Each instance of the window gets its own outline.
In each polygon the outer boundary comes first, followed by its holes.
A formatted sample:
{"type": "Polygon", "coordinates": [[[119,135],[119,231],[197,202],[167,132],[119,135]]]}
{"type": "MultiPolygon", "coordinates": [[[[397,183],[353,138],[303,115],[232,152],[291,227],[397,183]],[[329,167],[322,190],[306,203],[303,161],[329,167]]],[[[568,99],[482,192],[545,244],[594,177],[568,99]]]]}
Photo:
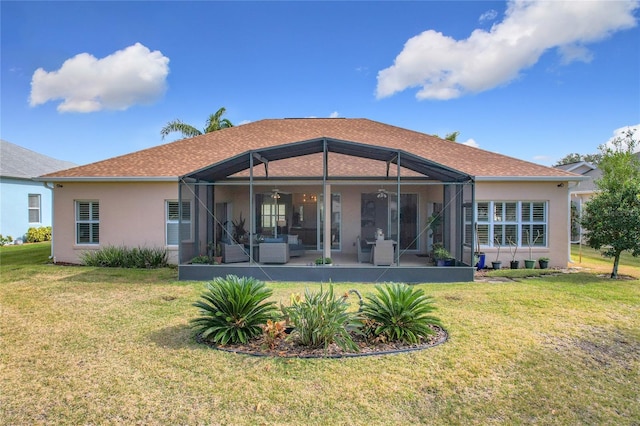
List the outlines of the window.
{"type": "Polygon", "coordinates": [[[180,202],[176,201],[166,201],[166,245],[178,245],[179,241],[179,234],[180,232],[183,241],[191,239],[191,203],[187,201],[180,202]]]}
{"type": "Polygon", "coordinates": [[[274,205],[276,204],[261,204],[261,221],[263,228],[274,228],[278,222],[286,219],[286,206],[283,204],[274,205]]]}
{"type": "Polygon", "coordinates": [[[99,201],[76,201],[76,244],[99,244],[99,229],[100,225],[99,218],[99,201]]]}
{"type": "Polygon", "coordinates": [[[41,194],[28,194],[28,213],[29,223],[41,223],[41,194]]]}
{"type": "MultiPolygon", "coordinates": [[[[511,244],[515,244],[521,247],[530,245],[532,246],[547,247],[547,202],[513,201],[504,202],[490,201],[483,201],[476,203],[475,215],[477,223],[477,244],[490,247],[499,245],[504,246],[511,244]]],[[[470,241],[468,234],[472,228],[471,215],[468,211],[465,215],[465,241],[470,241]]]]}

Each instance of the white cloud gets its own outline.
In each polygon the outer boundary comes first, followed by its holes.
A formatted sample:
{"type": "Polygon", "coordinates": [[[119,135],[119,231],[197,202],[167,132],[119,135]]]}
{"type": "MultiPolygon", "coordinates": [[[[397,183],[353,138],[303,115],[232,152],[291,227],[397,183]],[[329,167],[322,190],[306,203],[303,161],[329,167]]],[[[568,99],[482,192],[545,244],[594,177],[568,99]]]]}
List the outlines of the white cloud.
{"type": "Polygon", "coordinates": [[[101,59],[87,53],[81,53],[65,61],[59,70],[48,72],[40,68],[33,73],[31,85],[30,106],[36,106],[54,100],[63,99],[56,109],[60,112],[95,112],[103,109],[116,110],[124,110],[136,104],[150,104],[163,95],[166,89],[166,78],[169,72],[169,59],[159,51],[151,51],[139,42],[122,50],[117,51],[101,59]]]}
{"type": "Polygon", "coordinates": [[[634,136],[633,138],[638,144],[637,148],[640,148],[640,123],[635,125],[626,126],[613,130],[613,136],[604,144],[610,148],[614,148],[613,141],[617,139],[621,139],[624,138],[625,134],[630,130],[634,132],[634,136]]]}
{"type": "Polygon", "coordinates": [[[498,12],[492,9],[482,14],[479,18],[479,22],[493,21],[493,20],[497,18],[498,12]]]}
{"type": "Polygon", "coordinates": [[[470,146],[478,149],[479,145],[474,139],[470,138],[465,142],[461,142],[462,145],[470,146]]]}
{"type": "Polygon", "coordinates": [[[339,112],[337,111],[332,112],[329,116],[329,118],[338,118],[339,116],[339,112]]]}
{"type": "Polygon", "coordinates": [[[546,50],[557,48],[564,64],[575,60],[590,61],[592,56],[583,45],[603,39],[617,31],[633,27],[637,24],[634,13],[638,6],[638,0],[612,1],[548,1],[510,0],[503,22],[493,25],[489,31],[476,30],[465,40],[456,40],[433,30],[428,30],[408,40],[392,66],[378,72],[376,94],[377,98],[383,98],[412,87],[421,87],[416,96],[419,99],[453,99],[470,92],[481,92],[509,82],[518,77],[521,71],[534,65],[546,50]]]}

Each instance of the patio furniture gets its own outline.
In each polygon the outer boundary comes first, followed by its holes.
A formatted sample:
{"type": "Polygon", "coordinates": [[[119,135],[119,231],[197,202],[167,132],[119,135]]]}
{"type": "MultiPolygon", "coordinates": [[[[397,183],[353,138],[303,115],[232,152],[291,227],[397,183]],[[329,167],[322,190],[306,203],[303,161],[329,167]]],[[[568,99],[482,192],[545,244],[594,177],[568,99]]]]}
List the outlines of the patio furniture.
{"type": "Polygon", "coordinates": [[[290,234],[286,236],[289,247],[289,257],[300,257],[305,255],[305,249],[301,239],[296,235],[290,234]]]}
{"type": "Polygon", "coordinates": [[[362,242],[360,236],[358,236],[357,239],[356,246],[357,244],[358,254],[358,263],[371,263],[372,250],[370,245],[367,244],[366,247],[362,247],[362,242]]]}
{"type": "Polygon", "coordinates": [[[229,263],[248,262],[250,258],[247,252],[242,244],[237,244],[221,242],[220,245],[221,245],[222,263],[229,263]]]}
{"type": "Polygon", "coordinates": [[[377,240],[373,248],[373,264],[377,266],[381,265],[385,265],[389,266],[395,264],[394,253],[394,247],[395,241],[391,240],[377,240]]]}
{"type": "Polygon", "coordinates": [[[290,257],[289,250],[289,244],[284,242],[267,242],[259,244],[259,259],[260,263],[269,263],[284,264],[288,262],[290,257]]]}

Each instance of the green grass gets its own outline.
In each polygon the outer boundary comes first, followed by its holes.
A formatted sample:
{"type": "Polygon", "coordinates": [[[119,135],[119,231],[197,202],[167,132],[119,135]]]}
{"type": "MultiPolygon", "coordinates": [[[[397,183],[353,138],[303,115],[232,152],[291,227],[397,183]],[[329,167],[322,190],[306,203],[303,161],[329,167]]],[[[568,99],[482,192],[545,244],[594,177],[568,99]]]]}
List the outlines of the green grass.
{"type": "MultiPolygon", "coordinates": [[[[426,284],[419,286],[436,299],[437,314],[451,335],[448,343],[428,350],[398,355],[334,360],[258,358],[216,351],[195,343],[187,322],[198,314],[191,304],[199,298],[205,283],[176,281],[175,269],[133,270],[45,265],[48,245],[28,245],[16,256],[13,247],[1,248],[0,297],[2,316],[0,362],[0,417],[3,424],[329,424],[370,425],[417,424],[601,424],[630,425],[640,423],[640,267],[624,265],[636,279],[612,280],[588,272],[528,278],[505,283],[426,284]],[[27,264],[32,249],[34,264],[27,264]]],[[[288,303],[290,292],[303,292],[305,284],[270,283],[276,300],[288,303]]],[[[364,293],[374,289],[368,284],[335,284],[336,293],[355,288],[364,293]]],[[[583,266],[597,270],[583,254],[583,266]]]]}

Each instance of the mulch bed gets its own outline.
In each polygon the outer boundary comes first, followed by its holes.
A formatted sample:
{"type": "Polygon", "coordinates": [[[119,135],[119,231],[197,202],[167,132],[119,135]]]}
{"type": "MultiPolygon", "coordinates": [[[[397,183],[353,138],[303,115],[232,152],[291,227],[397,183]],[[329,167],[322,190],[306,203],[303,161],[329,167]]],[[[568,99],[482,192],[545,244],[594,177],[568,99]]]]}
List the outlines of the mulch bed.
{"type": "Polygon", "coordinates": [[[357,352],[348,352],[343,350],[335,344],[331,344],[327,349],[321,348],[314,349],[297,344],[293,334],[277,340],[274,346],[270,348],[263,335],[245,344],[236,344],[218,345],[204,340],[197,336],[196,338],[199,343],[205,344],[217,350],[254,356],[293,358],[337,358],[395,354],[427,349],[441,344],[447,341],[448,333],[443,329],[437,326],[430,326],[434,331],[433,335],[418,344],[406,344],[401,342],[375,343],[364,341],[359,335],[352,338],[361,350],[357,352]]]}

